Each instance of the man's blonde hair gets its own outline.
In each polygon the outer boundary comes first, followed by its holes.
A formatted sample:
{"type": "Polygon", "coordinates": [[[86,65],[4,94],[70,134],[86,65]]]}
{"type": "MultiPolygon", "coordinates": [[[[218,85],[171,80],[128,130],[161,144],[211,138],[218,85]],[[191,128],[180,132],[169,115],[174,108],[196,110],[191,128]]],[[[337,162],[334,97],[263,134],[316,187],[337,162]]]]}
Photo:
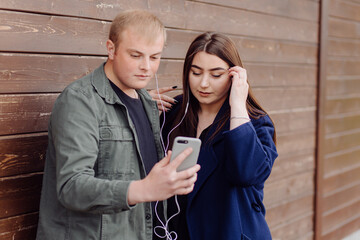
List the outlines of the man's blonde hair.
{"type": "Polygon", "coordinates": [[[109,38],[114,44],[116,48],[121,41],[122,34],[125,30],[130,28],[137,32],[141,34],[146,38],[147,38],[149,42],[154,41],[158,38],[160,34],[163,34],[164,40],[166,42],[166,33],[165,28],[163,24],[156,16],[149,12],[144,10],[127,10],[117,15],[113,21],[111,25],[109,34],[109,38]]]}

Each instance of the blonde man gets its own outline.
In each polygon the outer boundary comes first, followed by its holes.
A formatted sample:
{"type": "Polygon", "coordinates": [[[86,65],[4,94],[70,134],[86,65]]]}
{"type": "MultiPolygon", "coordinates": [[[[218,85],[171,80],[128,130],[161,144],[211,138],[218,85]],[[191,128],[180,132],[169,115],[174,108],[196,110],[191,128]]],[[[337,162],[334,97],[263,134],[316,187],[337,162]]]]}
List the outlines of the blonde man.
{"type": "Polygon", "coordinates": [[[186,194],[192,191],[197,177],[198,165],[182,172],[176,172],[176,168],[191,153],[191,149],[186,150],[170,163],[170,154],[165,158],[160,142],[159,120],[157,104],[144,89],[158,69],[166,36],[163,24],[153,15],[145,11],[135,10],[121,13],[113,21],[107,43],[108,60],[93,72],[69,85],[58,98],[53,109],[49,125],[49,140],[44,174],[37,239],[72,239],[77,240],[100,239],[117,240],[115,239],[138,240],[153,239],[153,220],[154,212],[151,202],[164,200],[176,194],[186,194]]]}

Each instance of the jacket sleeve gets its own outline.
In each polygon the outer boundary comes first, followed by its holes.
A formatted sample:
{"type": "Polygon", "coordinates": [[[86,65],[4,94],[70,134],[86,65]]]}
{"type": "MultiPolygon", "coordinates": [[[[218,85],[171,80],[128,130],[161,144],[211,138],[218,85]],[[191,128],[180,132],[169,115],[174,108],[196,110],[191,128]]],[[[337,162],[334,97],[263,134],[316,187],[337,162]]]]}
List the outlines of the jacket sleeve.
{"type": "Polygon", "coordinates": [[[244,124],[232,130],[224,132],[225,142],[225,153],[226,155],[225,166],[228,176],[233,183],[245,187],[260,184],[264,184],[265,180],[269,177],[274,161],[278,155],[274,141],[273,142],[274,128],[272,122],[268,116],[265,116],[244,124]]]}
{"type": "Polygon", "coordinates": [[[130,181],[110,180],[95,178],[94,166],[98,157],[99,135],[99,125],[97,117],[99,113],[97,113],[96,104],[92,96],[87,96],[80,91],[68,88],[60,95],[55,104],[52,113],[49,131],[52,138],[55,151],[57,194],[59,201],[66,207],[73,210],[100,213],[112,213],[127,210],[131,208],[127,202],[127,194],[130,181]]]}

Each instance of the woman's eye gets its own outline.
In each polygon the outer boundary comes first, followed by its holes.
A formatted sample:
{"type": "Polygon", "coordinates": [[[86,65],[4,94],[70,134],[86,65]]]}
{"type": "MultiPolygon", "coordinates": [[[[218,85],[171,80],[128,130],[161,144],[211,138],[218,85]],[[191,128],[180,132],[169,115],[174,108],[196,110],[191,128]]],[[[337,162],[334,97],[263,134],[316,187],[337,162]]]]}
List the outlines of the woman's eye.
{"type": "Polygon", "coordinates": [[[221,74],[213,74],[211,75],[215,78],[219,78],[223,75],[221,74]]]}
{"type": "Polygon", "coordinates": [[[191,73],[196,76],[200,75],[200,73],[194,72],[191,73]]]}

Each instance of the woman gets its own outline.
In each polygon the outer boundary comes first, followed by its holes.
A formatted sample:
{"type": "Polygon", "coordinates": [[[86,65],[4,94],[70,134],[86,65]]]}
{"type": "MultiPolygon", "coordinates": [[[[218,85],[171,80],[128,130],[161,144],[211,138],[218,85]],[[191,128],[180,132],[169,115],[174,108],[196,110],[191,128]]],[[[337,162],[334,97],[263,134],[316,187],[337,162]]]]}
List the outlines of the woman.
{"type": "MultiPolygon", "coordinates": [[[[271,235],[265,219],[265,210],[263,202],[263,190],[265,181],[269,176],[277,153],[275,143],[275,129],[272,121],[256,100],[249,88],[246,71],[243,66],[235,45],[228,37],[218,33],[204,33],[196,38],[191,44],[186,55],[183,72],[183,95],[176,97],[177,103],[166,113],[163,131],[163,140],[171,146],[176,136],[185,136],[196,137],[202,139],[202,144],[198,162],[202,168],[198,173],[198,179],[192,192],[184,196],[178,196],[181,212],[169,221],[170,230],[176,232],[179,240],[204,240],[215,239],[219,240],[244,239],[262,240],[271,239],[271,235]]],[[[168,201],[168,217],[178,213],[177,205],[173,198],[168,201]]]]}

